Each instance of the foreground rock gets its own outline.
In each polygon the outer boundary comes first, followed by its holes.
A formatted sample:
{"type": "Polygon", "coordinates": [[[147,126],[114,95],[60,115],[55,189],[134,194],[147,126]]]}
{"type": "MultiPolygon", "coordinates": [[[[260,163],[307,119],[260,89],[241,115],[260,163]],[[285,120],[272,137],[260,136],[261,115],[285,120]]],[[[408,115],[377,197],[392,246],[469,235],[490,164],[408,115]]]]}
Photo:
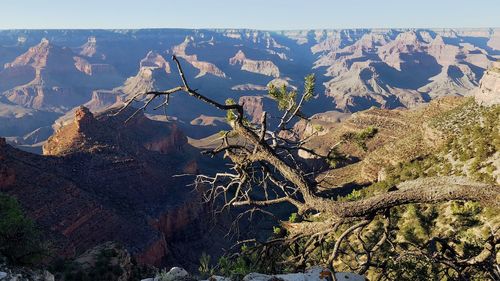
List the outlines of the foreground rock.
{"type": "Polygon", "coordinates": [[[172,267],[168,272],[164,271],[163,271],[153,278],[144,279],[141,281],[196,281],[196,279],[188,273],[185,269],[178,267],[172,267]]]}
{"type": "MultiPolygon", "coordinates": [[[[320,267],[314,267],[303,273],[297,273],[274,275],[268,275],[257,273],[251,273],[244,277],[242,281],[308,281],[323,281],[332,280],[332,273],[330,270],[320,267]]],[[[337,281],[363,281],[366,279],[362,276],[354,273],[346,272],[338,272],[334,274],[337,281]]]]}
{"type": "Polygon", "coordinates": [[[0,266],[0,280],[3,281],[55,281],[54,276],[49,272],[45,270],[40,270],[36,271],[28,269],[22,268],[13,268],[15,269],[1,268],[0,266]]]}
{"type": "MultiPolygon", "coordinates": [[[[332,272],[326,268],[320,267],[313,267],[302,273],[296,273],[272,275],[257,273],[250,273],[243,278],[243,281],[327,281],[332,280],[332,272]]],[[[188,273],[188,272],[181,268],[173,267],[169,272],[164,272],[153,278],[144,279],[140,281],[186,281],[197,280],[188,273]]],[[[338,272],[334,274],[337,281],[364,281],[366,277],[354,273],[346,272],[338,272]]],[[[219,276],[212,276],[207,281],[231,281],[230,278],[219,276]]]]}
{"type": "Polygon", "coordinates": [[[40,270],[32,269],[24,267],[17,267],[8,265],[3,261],[3,257],[0,255],[0,281],[55,281],[54,275],[49,272],[45,270],[40,270]]]}
{"type": "Polygon", "coordinates": [[[138,268],[133,263],[132,258],[126,249],[115,243],[111,242],[108,242],[97,246],[87,251],[73,260],[65,263],[63,266],[59,266],[54,274],[57,280],[101,280],[130,281],[134,280],[133,271],[138,268]]]}

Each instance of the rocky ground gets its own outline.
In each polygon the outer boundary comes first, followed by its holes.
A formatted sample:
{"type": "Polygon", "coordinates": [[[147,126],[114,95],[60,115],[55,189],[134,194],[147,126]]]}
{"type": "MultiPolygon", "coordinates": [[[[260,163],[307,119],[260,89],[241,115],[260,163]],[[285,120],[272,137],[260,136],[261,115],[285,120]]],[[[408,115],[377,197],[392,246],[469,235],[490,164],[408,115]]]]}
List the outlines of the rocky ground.
{"type": "Polygon", "coordinates": [[[54,281],[55,279],[54,275],[49,272],[50,271],[44,270],[35,270],[27,267],[11,266],[8,265],[2,256],[0,256],[0,280],[3,281],[54,281]]]}
{"type": "MultiPolygon", "coordinates": [[[[242,278],[243,281],[328,281],[333,279],[332,276],[335,275],[335,280],[340,281],[363,281],[366,279],[362,276],[354,273],[342,272],[333,273],[328,269],[321,267],[313,267],[303,272],[285,274],[269,275],[258,273],[250,273],[242,278]]],[[[174,267],[167,271],[162,272],[155,277],[141,280],[142,281],[190,281],[201,280],[193,276],[183,269],[182,268],[174,267]]],[[[223,276],[212,276],[203,281],[230,281],[233,279],[223,276]]]]}

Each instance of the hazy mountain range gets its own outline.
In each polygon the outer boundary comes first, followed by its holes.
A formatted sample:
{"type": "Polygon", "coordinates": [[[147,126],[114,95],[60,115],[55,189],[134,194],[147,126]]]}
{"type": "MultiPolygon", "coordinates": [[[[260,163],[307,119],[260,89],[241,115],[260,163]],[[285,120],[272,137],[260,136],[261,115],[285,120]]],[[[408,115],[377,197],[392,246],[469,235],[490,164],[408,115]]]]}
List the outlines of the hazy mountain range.
{"type": "MultiPolygon", "coordinates": [[[[170,58],[174,53],[181,59],[192,85],[204,93],[221,101],[230,97],[245,103],[248,112],[257,114],[265,108],[272,113],[275,109],[269,106],[265,96],[268,83],[300,88],[303,77],[309,73],[315,73],[318,81],[317,98],[306,110],[311,114],[334,110],[346,112],[354,112],[375,106],[385,108],[411,107],[441,96],[467,95],[477,86],[486,68],[500,57],[500,29],[365,29],[281,31],[229,30],[146,29],[141,30],[0,30],[0,63],[4,66],[0,73],[0,135],[21,146],[31,146],[43,141],[52,134],[52,130],[71,119],[75,107],[84,104],[95,113],[120,103],[136,93],[153,89],[165,89],[179,84],[175,67],[170,58]]],[[[189,102],[183,96],[176,96],[178,106],[168,109],[168,116],[179,120],[186,134],[195,137],[205,136],[220,129],[221,120],[211,115],[220,114],[200,104],[189,102]]],[[[160,115],[164,112],[148,112],[160,115]]]]}

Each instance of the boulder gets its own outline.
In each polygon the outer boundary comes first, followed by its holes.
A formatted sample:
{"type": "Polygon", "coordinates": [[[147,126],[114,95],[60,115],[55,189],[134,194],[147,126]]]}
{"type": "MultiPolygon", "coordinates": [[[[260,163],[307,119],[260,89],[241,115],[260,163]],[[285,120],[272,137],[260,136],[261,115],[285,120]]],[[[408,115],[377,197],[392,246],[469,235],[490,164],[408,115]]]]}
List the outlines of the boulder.
{"type": "Polygon", "coordinates": [[[195,280],[187,271],[182,268],[178,267],[173,267],[168,272],[160,274],[154,278],[154,281],[191,281],[195,280]]]}
{"type": "Polygon", "coordinates": [[[212,276],[207,280],[204,281],[231,281],[231,279],[227,277],[219,276],[213,275],[215,276],[212,276]]]}
{"type": "Polygon", "coordinates": [[[189,276],[189,273],[185,270],[182,268],[178,267],[174,267],[166,274],[169,276],[173,278],[183,278],[189,276]]]}

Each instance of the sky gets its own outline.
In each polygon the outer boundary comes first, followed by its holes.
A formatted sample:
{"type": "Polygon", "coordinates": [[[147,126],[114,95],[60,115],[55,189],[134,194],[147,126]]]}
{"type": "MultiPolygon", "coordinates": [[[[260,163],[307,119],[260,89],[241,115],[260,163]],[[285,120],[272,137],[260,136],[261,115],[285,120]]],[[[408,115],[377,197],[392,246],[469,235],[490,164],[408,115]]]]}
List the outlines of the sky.
{"type": "Polygon", "coordinates": [[[0,29],[75,29],[100,28],[104,29],[115,28],[245,28],[271,30],[298,29],[351,28],[423,27],[421,28],[458,27],[500,27],[500,0],[328,0],[162,0],[0,0],[0,29]]]}

